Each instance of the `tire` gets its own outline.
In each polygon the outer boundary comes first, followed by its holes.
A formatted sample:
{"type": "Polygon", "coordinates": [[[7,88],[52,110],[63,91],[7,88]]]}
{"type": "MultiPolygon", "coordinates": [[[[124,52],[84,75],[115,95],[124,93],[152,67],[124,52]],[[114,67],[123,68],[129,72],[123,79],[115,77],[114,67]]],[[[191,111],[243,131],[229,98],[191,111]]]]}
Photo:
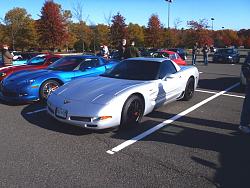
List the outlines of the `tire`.
{"type": "Polygon", "coordinates": [[[187,82],[184,94],[183,100],[186,101],[190,100],[193,96],[194,94],[194,88],[195,82],[193,78],[189,78],[189,80],[187,82]]]}
{"type": "Polygon", "coordinates": [[[124,104],[123,108],[122,110],[120,127],[121,129],[136,126],[140,122],[143,116],[145,107],[143,99],[137,95],[133,95],[129,97],[124,104]]]}
{"type": "Polygon", "coordinates": [[[48,97],[51,93],[51,92],[55,90],[62,85],[57,81],[55,80],[48,80],[44,82],[41,86],[39,92],[39,97],[41,101],[46,101],[48,97]]]}

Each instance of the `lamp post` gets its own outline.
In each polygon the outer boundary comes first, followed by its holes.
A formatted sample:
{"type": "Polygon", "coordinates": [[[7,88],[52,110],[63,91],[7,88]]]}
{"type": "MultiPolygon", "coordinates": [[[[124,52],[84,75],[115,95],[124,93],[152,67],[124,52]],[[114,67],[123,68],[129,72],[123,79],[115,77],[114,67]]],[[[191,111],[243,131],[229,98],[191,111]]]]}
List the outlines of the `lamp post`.
{"type": "Polygon", "coordinates": [[[170,19],[170,4],[174,1],[172,0],[166,0],[164,1],[168,2],[168,33],[167,46],[170,47],[170,27],[169,23],[170,19]]]}
{"type": "Polygon", "coordinates": [[[224,30],[224,26],[222,26],[222,30],[224,30]]]}
{"type": "Polygon", "coordinates": [[[212,23],[212,31],[213,29],[213,21],[216,19],[212,18],[211,17],[212,23]]]}
{"type": "Polygon", "coordinates": [[[164,1],[168,2],[168,30],[170,28],[169,24],[170,16],[170,3],[174,2],[172,1],[174,0],[166,0],[164,1]]]}

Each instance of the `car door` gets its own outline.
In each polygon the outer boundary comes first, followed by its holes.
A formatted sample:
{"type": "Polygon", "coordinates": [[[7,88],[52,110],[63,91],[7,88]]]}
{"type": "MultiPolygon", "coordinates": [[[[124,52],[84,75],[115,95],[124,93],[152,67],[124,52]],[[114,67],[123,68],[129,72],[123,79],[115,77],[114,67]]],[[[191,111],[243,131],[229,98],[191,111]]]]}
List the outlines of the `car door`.
{"type": "Polygon", "coordinates": [[[176,69],[172,62],[172,61],[167,60],[167,61],[162,62],[160,68],[159,77],[158,90],[158,94],[156,102],[158,105],[164,103],[170,102],[170,101],[174,100],[179,97],[182,91],[181,90],[181,75],[176,69]]]}

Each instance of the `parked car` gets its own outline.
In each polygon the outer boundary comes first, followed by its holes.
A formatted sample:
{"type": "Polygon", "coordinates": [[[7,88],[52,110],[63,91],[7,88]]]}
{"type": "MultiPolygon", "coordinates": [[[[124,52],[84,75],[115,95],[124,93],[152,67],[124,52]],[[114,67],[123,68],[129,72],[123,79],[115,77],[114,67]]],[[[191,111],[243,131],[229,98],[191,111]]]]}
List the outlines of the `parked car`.
{"type": "Polygon", "coordinates": [[[218,62],[225,63],[239,63],[240,59],[240,55],[238,51],[236,49],[232,48],[224,48],[222,49],[216,49],[218,50],[214,53],[213,57],[213,61],[214,63],[218,62]]]}
{"type": "Polygon", "coordinates": [[[39,70],[32,70],[20,71],[12,74],[3,80],[2,81],[0,87],[1,94],[0,96],[3,100],[7,101],[16,102],[25,102],[41,100],[46,100],[49,95],[60,86],[71,81],[71,80],[83,77],[95,76],[100,74],[106,71],[106,69],[111,68],[116,62],[107,60],[101,57],[90,55],[85,55],[81,56],[66,56],[62,58],[50,65],[47,69],[39,70]]]}
{"type": "Polygon", "coordinates": [[[42,53],[25,52],[13,52],[14,57],[13,58],[13,65],[23,65],[27,64],[28,61],[32,58],[38,55],[41,55],[42,53]]]}
{"type": "Polygon", "coordinates": [[[74,125],[91,129],[104,129],[117,126],[125,127],[129,126],[133,126],[140,122],[141,118],[145,115],[151,112],[155,108],[173,101],[181,99],[188,100],[192,98],[198,82],[199,73],[196,67],[192,66],[186,66],[180,67],[171,60],[163,58],[131,58],[122,61],[109,71],[97,77],[87,78],[76,80],[61,87],[50,95],[47,101],[47,111],[51,116],[60,121],[74,125]]]}
{"type": "Polygon", "coordinates": [[[154,53],[153,53],[152,57],[157,58],[168,58],[175,62],[176,64],[181,65],[187,65],[186,61],[181,58],[178,54],[178,53],[172,51],[164,50],[160,50],[162,51],[158,51],[154,53]]]}
{"type": "Polygon", "coordinates": [[[41,54],[43,55],[39,55],[35,57],[34,57],[28,61],[26,65],[15,66],[1,67],[0,70],[0,81],[2,80],[9,75],[15,72],[23,70],[39,69],[43,69],[48,67],[51,64],[62,57],[63,56],[58,55],[46,54],[41,54]]]}
{"type": "Polygon", "coordinates": [[[187,58],[187,52],[182,48],[170,48],[167,50],[172,51],[178,53],[180,57],[184,60],[188,59],[187,58]]]}

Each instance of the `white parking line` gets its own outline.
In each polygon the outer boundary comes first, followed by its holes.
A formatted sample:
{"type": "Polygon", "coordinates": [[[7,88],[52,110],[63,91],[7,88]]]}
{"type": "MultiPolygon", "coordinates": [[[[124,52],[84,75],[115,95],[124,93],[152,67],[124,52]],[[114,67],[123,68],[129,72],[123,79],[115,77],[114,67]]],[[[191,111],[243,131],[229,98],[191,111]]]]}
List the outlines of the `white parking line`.
{"type": "MultiPolygon", "coordinates": [[[[222,94],[223,96],[227,96],[239,98],[243,98],[244,100],[245,96],[238,95],[234,95],[225,93],[226,94],[222,94]]],[[[197,89],[194,91],[205,93],[216,94],[217,92],[202,90],[197,89]]]]}
{"type": "Polygon", "coordinates": [[[165,126],[173,122],[182,117],[195,110],[203,105],[216,98],[220,96],[234,88],[238,86],[239,86],[240,83],[236,83],[230,87],[204,100],[191,107],[184,111],[163,122],[148,130],[133,138],[124,142],[121,144],[105,152],[112,155],[131,145],[149,135],[160,129],[165,126]]]}
{"type": "Polygon", "coordinates": [[[199,72],[199,74],[202,74],[204,72],[199,72]]]}
{"type": "Polygon", "coordinates": [[[28,115],[30,115],[36,113],[41,112],[46,110],[46,108],[44,108],[31,112],[25,113],[28,115]]]}

